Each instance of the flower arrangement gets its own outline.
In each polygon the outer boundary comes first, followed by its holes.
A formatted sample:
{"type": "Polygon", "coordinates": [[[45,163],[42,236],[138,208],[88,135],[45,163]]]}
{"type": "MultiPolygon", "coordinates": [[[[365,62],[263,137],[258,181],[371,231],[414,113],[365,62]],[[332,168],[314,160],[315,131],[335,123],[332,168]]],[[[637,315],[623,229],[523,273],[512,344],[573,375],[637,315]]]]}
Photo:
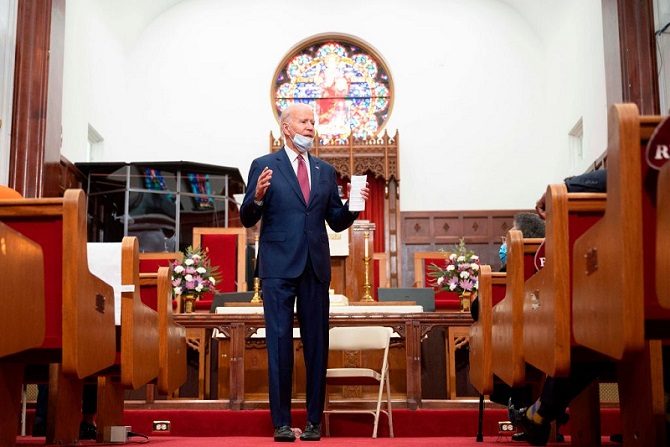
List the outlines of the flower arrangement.
{"type": "Polygon", "coordinates": [[[467,292],[472,293],[476,293],[478,289],[478,278],[480,269],[479,258],[473,251],[467,248],[463,239],[461,239],[458,246],[454,247],[454,252],[450,254],[446,259],[446,267],[441,267],[435,264],[428,266],[429,269],[428,276],[436,279],[433,286],[442,290],[454,292],[461,294],[467,292]]]}
{"type": "Polygon", "coordinates": [[[176,260],[172,264],[173,269],[172,280],[173,291],[175,295],[184,295],[191,294],[197,297],[205,293],[216,290],[215,286],[218,281],[218,266],[212,267],[207,252],[199,248],[195,249],[190,245],[186,251],[183,261],[176,260]]]}

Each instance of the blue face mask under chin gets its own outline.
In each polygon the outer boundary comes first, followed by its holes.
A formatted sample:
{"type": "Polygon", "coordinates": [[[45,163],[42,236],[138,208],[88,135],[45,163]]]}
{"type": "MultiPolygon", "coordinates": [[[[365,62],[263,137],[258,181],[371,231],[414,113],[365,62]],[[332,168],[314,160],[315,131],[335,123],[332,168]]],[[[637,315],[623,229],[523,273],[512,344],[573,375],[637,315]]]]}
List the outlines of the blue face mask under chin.
{"type": "Polygon", "coordinates": [[[298,150],[302,153],[309,151],[312,147],[313,143],[313,139],[307,137],[300,134],[296,134],[292,139],[294,144],[298,150]]]}
{"type": "Polygon", "coordinates": [[[499,249],[499,257],[502,263],[502,265],[505,265],[506,263],[507,248],[506,244],[502,244],[499,249]]]}

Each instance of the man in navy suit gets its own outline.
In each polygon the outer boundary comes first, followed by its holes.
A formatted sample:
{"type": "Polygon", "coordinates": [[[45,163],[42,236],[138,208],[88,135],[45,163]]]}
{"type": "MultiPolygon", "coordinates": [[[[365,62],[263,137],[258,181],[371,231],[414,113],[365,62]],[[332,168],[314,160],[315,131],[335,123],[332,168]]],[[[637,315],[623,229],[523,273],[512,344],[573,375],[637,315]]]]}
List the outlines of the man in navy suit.
{"type": "MultiPolygon", "coordinates": [[[[307,425],[300,438],[306,441],[318,441],[320,437],[320,426],[324,405],[329,338],[329,287],[331,276],[329,242],[325,222],[336,232],[346,230],[357,217],[339,197],[335,169],[329,164],[309,154],[314,139],[314,111],[307,104],[291,104],[281,113],[280,124],[285,143],[283,150],[254,159],[250,168],[247,191],[240,210],[242,225],[252,227],[261,219],[260,241],[257,265],[262,287],[268,356],[269,396],[275,441],[291,442],[296,439],[291,429],[291,412],[293,353],[293,331],[294,305],[297,306],[306,371],[307,425]]],[[[369,192],[366,184],[361,193],[362,197],[367,200],[369,192]]]]}

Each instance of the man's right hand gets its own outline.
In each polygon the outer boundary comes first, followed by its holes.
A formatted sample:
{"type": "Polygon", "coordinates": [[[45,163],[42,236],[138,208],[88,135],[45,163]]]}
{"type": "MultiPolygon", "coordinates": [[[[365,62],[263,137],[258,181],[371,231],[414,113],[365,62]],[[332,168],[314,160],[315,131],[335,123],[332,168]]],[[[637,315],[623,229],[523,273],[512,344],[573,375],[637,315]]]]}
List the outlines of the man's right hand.
{"type": "Polygon", "coordinates": [[[255,192],[255,201],[262,201],[271,183],[270,183],[272,176],[272,171],[266,166],[261,173],[258,179],[255,192]]]}

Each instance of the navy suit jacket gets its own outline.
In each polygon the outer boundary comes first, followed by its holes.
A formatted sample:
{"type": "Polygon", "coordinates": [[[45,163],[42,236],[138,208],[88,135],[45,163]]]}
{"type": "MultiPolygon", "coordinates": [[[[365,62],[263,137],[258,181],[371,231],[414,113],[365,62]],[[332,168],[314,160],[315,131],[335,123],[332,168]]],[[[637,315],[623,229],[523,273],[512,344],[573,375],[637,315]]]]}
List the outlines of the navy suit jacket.
{"type": "Polygon", "coordinates": [[[310,259],[317,278],[323,282],[330,282],[331,276],[329,242],[325,222],[336,232],[343,231],[351,225],[359,214],[348,211],[348,204],[343,205],[338,193],[335,170],[330,164],[309,154],[309,163],[311,174],[311,187],[309,203],[305,203],[297,178],[286,152],[283,148],[277,152],[260,157],[253,161],[250,169],[246,194],[240,209],[241,222],[246,227],[254,226],[261,218],[261,224],[258,263],[258,274],[260,278],[296,278],[303,273],[308,258],[310,259]],[[254,199],[257,181],[260,174],[266,166],[274,172],[261,207],[255,204],[254,199]]]}

